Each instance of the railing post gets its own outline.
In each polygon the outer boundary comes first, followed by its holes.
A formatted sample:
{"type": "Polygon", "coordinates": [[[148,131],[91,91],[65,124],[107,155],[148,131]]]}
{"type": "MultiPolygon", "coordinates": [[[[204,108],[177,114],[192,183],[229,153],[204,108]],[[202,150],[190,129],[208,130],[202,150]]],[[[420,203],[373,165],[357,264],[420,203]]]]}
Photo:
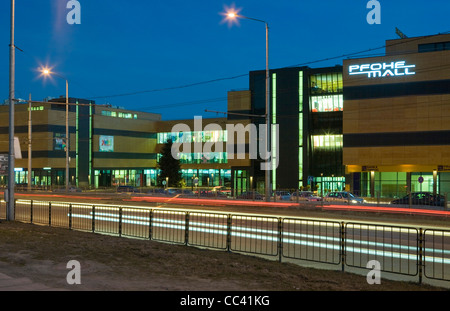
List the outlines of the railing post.
{"type": "Polygon", "coordinates": [[[419,280],[419,284],[422,284],[423,272],[423,264],[424,266],[423,259],[423,229],[421,228],[419,228],[418,243],[419,248],[418,251],[418,270],[419,280]]]}
{"type": "Polygon", "coordinates": [[[72,205],[73,204],[69,203],[69,228],[71,231],[72,227],[72,205]]]}
{"type": "Polygon", "coordinates": [[[33,200],[30,200],[30,222],[32,225],[33,221],[33,200]]]}
{"type": "Polygon", "coordinates": [[[226,245],[227,251],[227,252],[231,252],[231,239],[232,237],[231,232],[232,220],[232,216],[230,213],[227,218],[227,238],[226,242],[227,246],[226,245]]]}
{"type": "Polygon", "coordinates": [[[281,264],[282,260],[282,250],[283,252],[282,239],[283,232],[282,228],[283,228],[282,218],[279,218],[278,223],[278,243],[279,261],[281,264]]]}
{"type": "Polygon", "coordinates": [[[152,234],[153,218],[153,211],[151,208],[149,215],[149,240],[152,240],[152,234]]]}
{"type": "Polygon", "coordinates": [[[49,217],[48,222],[49,220],[48,225],[51,226],[51,202],[49,202],[48,215],[48,219],[49,217]]]}
{"type": "Polygon", "coordinates": [[[344,272],[345,270],[345,223],[343,222],[341,222],[341,271],[344,272]]]}
{"type": "Polygon", "coordinates": [[[92,205],[92,232],[95,232],[95,205],[92,205]]]}
{"type": "Polygon", "coordinates": [[[118,233],[120,238],[122,235],[122,214],[123,210],[122,212],[122,207],[119,207],[119,226],[118,230],[119,231],[118,233]]]}
{"type": "Polygon", "coordinates": [[[188,212],[186,212],[185,217],[185,245],[187,246],[189,242],[189,221],[190,213],[188,212]]]}

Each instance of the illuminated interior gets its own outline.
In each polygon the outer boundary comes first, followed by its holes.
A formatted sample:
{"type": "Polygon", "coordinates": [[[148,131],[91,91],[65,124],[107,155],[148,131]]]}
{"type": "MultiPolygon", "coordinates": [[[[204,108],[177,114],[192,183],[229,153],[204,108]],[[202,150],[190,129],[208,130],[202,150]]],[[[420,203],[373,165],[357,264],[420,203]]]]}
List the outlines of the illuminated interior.
{"type": "Polygon", "coordinates": [[[227,130],[219,130],[221,131],[215,130],[217,131],[206,131],[184,132],[175,132],[157,133],[157,143],[162,144],[166,143],[169,139],[176,143],[184,143],[207,142],[227,142],[227,130]]]}
{"type": "Polygon", "coordinates": [[[312,138],[313,144],[313,148],[316,149],[331,149],[342,148],[343,146],[343,135],[313,135],[312,138]]]}

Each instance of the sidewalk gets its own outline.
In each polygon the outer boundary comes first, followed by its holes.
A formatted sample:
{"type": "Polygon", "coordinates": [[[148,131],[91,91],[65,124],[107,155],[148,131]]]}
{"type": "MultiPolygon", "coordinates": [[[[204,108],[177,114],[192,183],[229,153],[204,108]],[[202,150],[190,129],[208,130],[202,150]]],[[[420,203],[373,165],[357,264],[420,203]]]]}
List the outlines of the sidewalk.
{"type": "Polygon", "coordinates": [[[35,283],[29,279],[24,277],[14,278],[0,272],[0,292],[3,291],[59,291],[64,289],[59,289],[51,288],[43,284],[35,283]]]}

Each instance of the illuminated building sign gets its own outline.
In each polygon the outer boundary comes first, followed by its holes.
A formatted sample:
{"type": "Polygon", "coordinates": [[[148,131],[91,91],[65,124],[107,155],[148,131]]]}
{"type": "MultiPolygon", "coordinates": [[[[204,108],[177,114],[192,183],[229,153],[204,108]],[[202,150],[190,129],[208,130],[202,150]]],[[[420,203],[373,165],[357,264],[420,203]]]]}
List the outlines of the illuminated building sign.
{"type": "Polygon", "coordinates": [[[99,151],[102,152],[113,152],[114,150],[114,137],[112,136],[100,136],[99,139],[99,151]]]}
{"type": "Polygon", "coordinates": [[[367,75],[368,78],[379,77],[389,77],[411,75],[415,75],[415,72],[409,70],[412,68],[415,68],[415,65],[405,65],[405,61],[396,61],[398,62],[382,63],[365,64],[357,65],[349,65],[349,75],[367,75]]]}

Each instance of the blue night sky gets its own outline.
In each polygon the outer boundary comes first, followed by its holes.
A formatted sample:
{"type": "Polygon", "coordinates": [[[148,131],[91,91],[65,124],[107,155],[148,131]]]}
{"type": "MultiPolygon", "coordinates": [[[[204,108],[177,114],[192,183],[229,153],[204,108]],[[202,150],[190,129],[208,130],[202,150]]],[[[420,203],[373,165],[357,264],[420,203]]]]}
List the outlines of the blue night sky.
{"type": "MultiPolygon", "coordinates": [[[[248,89],[248,71],[265,69],[265,24],[241,19],[238,25],[229,26],[220,14],[227,7],[240,8],[240,14],[267,21],[270,29],[270,68],[278,68],[302,64],[384,46],[386,39],[396,39],[395,26],[410,37],[441,33],[450,31],[450,0],[381,0],[381,25],[369,25],[365,19],[370,10],[366,8],[367,0],[327,0],[315,1],[293,0],[241,0],[233,2],[216,1],[142,0],[81,0],[81,24],[69,25],[66,20],[68,0],[16,0],[15,45],[23,51],[16,50],[16,98],[28,99],[30,92],[33,100],[65,95],[65,81],[59,78],[47,79],[40,78],[37,68],[46,64],[69,81],[69,96],[92,99],[98,104],[109,104],[132,110],[160,113],[164,120],[190,118],[201,114],[204,118],[217,116],[204,110],[226,111],[227,91],[248,89]]],[[[0,102],[8,98],[9,82],[10,0],[2,0],[0,6],[0,58],[0,102]]],[[[342,58],[309,64],[310,68],[342,64],[342,58]]],[[[382,48],[363,55],[379,55],[385,53],[382,48]]]]}

